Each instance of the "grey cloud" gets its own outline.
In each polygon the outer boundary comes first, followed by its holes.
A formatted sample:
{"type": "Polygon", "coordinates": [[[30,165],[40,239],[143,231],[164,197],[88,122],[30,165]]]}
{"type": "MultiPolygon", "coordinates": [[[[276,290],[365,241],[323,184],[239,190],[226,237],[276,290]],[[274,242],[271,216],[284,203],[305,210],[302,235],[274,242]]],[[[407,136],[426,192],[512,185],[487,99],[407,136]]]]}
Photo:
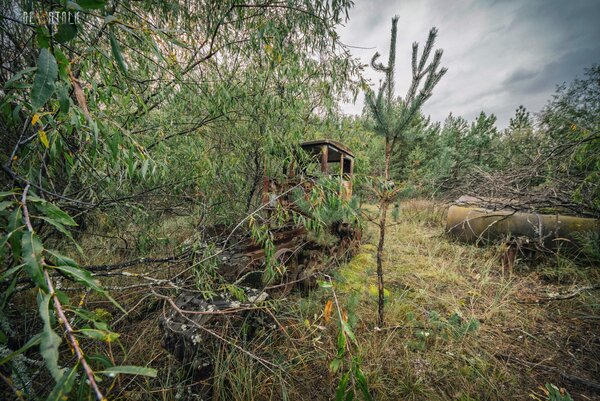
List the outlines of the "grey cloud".
{"type": "Polygon", "coordinates": [[[514,97],[523,96],[547,92],[549,85],[552,90],[558,85],[571,80],[576,75],[581,75],[584,68],[599,60],[600,58],[598,54],[594,54],[593,48],[582,48],[570,51],[564,54],[555,60],[541,67],[540,71],[524,70],[517,70],[504,81],[504,86],[509,93],[514,97]]]}
{"type": "MultiPolygon", "coordinates": [[[[383,1],[372,2],[357,1],[356,8],[350,12],[350,22],[340,31],[343,42],[347,44],[375,48],[370,50],[351,49],[366,64],[376,50],[388,57],[390,19],[395,13],[400,15],[397,60],[397,95],[403,95],[408,84],[411,42],[417,41],[422,44],[432,26],[439,27],[438,46],[444,49],[443,65],[450,69],[423,110],[441,122],[449,112],[471,119],[477,116],[481,110],[498,115],[499,126],[506,126],[516,107],[523,103],[532,113],[541,109],[554,92],[556,85],[572,79],[593,63],[600,63],[600,1],[580,0],[477,1],[407,0],[401,2],[383,1]]],[[[360,113],[363,104],[360,100],[357,105],[344,105],[343,110],[348,113],[360,113]]],[[[376,86],[379,76],[367,67],[365,76],[376,86]]]]}
{"type": "Polygon", "coordinates": [[[511,73],[510,76],[503,81],[503,85],[513,85],[518,84],[524,81],[527,81],[539,75],[539,71],[526,69],[527,68],[518,68],[511,73]]]}

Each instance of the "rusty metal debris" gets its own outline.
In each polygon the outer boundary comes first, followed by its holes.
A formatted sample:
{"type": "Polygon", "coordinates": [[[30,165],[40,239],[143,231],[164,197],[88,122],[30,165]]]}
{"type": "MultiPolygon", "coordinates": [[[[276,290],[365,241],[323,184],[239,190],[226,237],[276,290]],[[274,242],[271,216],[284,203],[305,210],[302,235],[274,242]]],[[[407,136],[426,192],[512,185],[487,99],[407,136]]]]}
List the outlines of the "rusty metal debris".
{"type": "Polygon", "coordinates": [[[507,206],[503,207],[496,207],[503,202],[494,202],[495,207],[484,208],[479,205],[474,206],[461,198],[460,205],[453,205],[449,208],[447,216],[447,230],[448,234],[464,242],[473,243],[495,241],[510,238],[523,238],[533,244],[550,249],[555,249],[560,246],[579,243],[583,234],[587,232],[600,230],[600,221],[596,219],[558,214],[551,214],[517,211],[507,206]]]}
{"type": "Polygon", "coordinates": [[[215,342],[215,337],[223,336],[222,329],[228,326],[240,333],[244,324],[246,336],[251,336],[253,331],[259,326],[265,326],[267,316],[260,313],[259,305],[269,297],[266,292],[250,288],[243,288],[243,302],[227,291],[216,295],[211,299],[204,299],[200,294],[191,292],[181,294],[170,306],[167,311],[159,320],[159,326],[163,333],[161,345],[183,363],[190,363],[193,369],[199,371],[211,365],[210,352],[215,342]]]}
{"type": "MultiPolygon", "coordinates": [[[[264,285],[262,278],[267,254],[263,245],[254,241],[249,233],[233,233],[218,235],[213,239],[215,247],[220,250],[216,258],[219,272],[225,280],[243,289],[244,294],[219,293],[207,299],[200,292],[184,292],[174,300],[169,298],[169,306],[160,321],[160,327],[163,333],[162,345],[183,363],[190,364],[197,371],[211,366],[210,356],[216,341],[226,341],[229,336],[235,338],[242,334],[249,339],[258,328],[266,329],[273,324],[270,315],[266,314],[260,304],[268,298],[287,296],[294,288],[310,288],[316,283],[316,274],[331,267],[331,261],[346,258],[360,239],[360,231],[349,222],[337,221],[331,224],[327,230],[332,240],[326,243],[312,238],[305,226],[290,222],[270,229],[271,240],[274,247],[273,258],[282,269],[277,282],[264,285]]],[[[319,140],[301,144],[302,149],[315,156],[320,163],[320,172],[333,176],[339,176],[342,190],[339,195],[341,199],[349,200],[352,194],[351,180],[353,172],[354,156],[350,150],[340,143],[329,140],[319,140]],[[339,162],[339,172],[331,167],[339,162]]],[[[302,187],[306,194],[315,184],[315,180],[306,180],[305,173],[292,163],[286,180],[274,181],[265,175],[263,192],[264,210],[267,215],[277,207],[293,209],[294,205],[286,194],[294,187],[302,187]]]]}

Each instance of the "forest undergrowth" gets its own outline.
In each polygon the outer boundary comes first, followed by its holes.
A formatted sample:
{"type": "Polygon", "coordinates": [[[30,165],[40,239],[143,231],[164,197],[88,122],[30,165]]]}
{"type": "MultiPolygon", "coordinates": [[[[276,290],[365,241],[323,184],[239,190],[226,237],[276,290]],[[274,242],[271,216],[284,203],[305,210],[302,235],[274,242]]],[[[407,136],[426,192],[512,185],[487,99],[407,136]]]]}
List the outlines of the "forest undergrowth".
{"type": "MultiPolygon", "coordinates": [[[[161,347],[161,334],[157,321],[168,305],[145,287],[116,290],[111,293],[131,313],[122,319],[105,300],[85,299],[87,309],[110,315],[111,327],[121,335],[115,343],[107,342],[95,352],[125,363],[158,369],[157,378],[136,377],[115,380],[110,399],[168,400],[181,399],[291,399],[334,399],[342,370],[331,366],[336,357],[339,326],[330,307],[334,299],[357,340],[352,350],[366,378],[370,395],[377,400],[504,400],[549,399],[545,385],[551,384],[564,389],[575,399],[595,399],[597,378],[600,373],[599,306],[597,291],[582,291],[568,299],[555,299],[598,281],[598,268],[557,254],[534,264],[520,257],[511,271],[502,271],[502,246],[479,247],[457,243],[444,235],[445,205],[423,200],[402,201],[389,223],[385,256],[387,321],[385,327],[377,328],[376,246],[377,232],[375,225],[366,222],[362,243],[352,259],[332,272],[331,279],[333,290],[327,286],[264,302],[270,318],[251,338],[230,338],[231,343],[219,342],[212,355],[214,366],[200,374],[179,363],[161,347]]],[[[138,230],[133,223],[129,230],[138,234],[136,244],[152,239],[151,248],[133,250],[141,255],[152,254],[162,247],[163,254],[178,241],[191,237],[197,229],[190,218],[162,219],[160,225],[149,230],[138,230]]],[[[93,258],[108,264],[124,260],[118,249],[124,241],[95,237],[82,243],[88,250],[99,250],[93,258]]],[[[172,277],[185,267],[176,263],[166,263],[153,268],[152,277],[172,277]]],[[[119,277],[101,279],[106,288],[122,286],[123,280],[119,277]]],[[[363,209],[366,221],[378,211],[375,206],[365,205],[363,209]]],[[[128,274],[150,273],[147,266],[128,269],[128,274]]]]}
{"type": "MultiPolygon", "coordinates": [[[[21,0],[0,3],[0,167],[0,400],[251,400],[358,399],[423,400],[592,399],[600,393],[599,287],[600,239],[597,232],[582,235],[583,250],[577,259],[564,253],[520,254],[508,269],[502,267],[507,244],[481,247],[456,243],[445,236],[445,205],[419,199],[454,200],[466,195],[511,210],[600,218],[600,65],[590,65],[569,83],[557,82],[556,92],[536,115],[520,105],[507,125],[488,109],[468,121],[449,103],[444,121],[436,121],[421,109],[449,68],[452,74],[463,71],[455,52],[443,59],[436,26],[423,39],[405,31],[408,16],[392,17],[389,54],[375,53],[367,66],[341,38],[339,29],[348,23],[353,0],[227,1],[21,0]],[[192,294],[204,306],[225,294],[239,306],[225,311],[187,310],[191,316],[209,315],[210,325],[195,324],[192,338],[195,366],[185,366],[166,350],[169,312],[188,318],[175,302],[192,294]],[[336,140],[352,152],[324,152],[304,152],[307,140],[336,140]],[[344,105],[366,98],[361,115],[345,115],[344,105]],[[345,250],[354,245],[359,223],[364,226],[362,241],[351,260],[345,250]],[[245,286],[270,295],[266,301],[249,300],[245,286]],[[395,39],[409,34],[414,46],[402,50],[395,39]],[[379,84],[368,79],[370,70],[385,74],[379,84]],[[410,75],[395,76],[399,64],[410,68],[410,75]],[[358,202],[363,202],[361,224],[357,218],[358,202]],[[405,95],[393,89],[407,86],[405,95]]],[[[510,99],[503,107],[521,103],[527,99],[510,99]]]]}

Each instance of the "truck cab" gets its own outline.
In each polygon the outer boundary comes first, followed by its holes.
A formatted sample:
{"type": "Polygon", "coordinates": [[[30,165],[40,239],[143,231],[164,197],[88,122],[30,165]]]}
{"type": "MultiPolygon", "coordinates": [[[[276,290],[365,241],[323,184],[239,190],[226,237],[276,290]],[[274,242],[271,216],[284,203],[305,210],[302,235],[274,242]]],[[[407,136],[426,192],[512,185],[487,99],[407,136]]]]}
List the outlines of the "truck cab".
{"type": "Polygon", "coordinates": [[[301,143],[300,147],[309,154],[315,155],[320,165],[321,172],[330,176],[339,176],[342,184],[342,191],[341,195],[344,200],[349,200],[352,195],[352,178],[354,166],[354,155],[349,148],[339,142],[329,139],[320,139],[301,143]]]}
{"type": "Polygon", "coordinates": [[[288,178],[278,180],[268,177],[265,170],[263,182],[263,203],[269,203],[272,208],[277,202],[284,203],[289,199],[283,194],[292,187],[300,185],[307,192],[314,184],[315,180],[310,179],[322,174],[331,178],[338,177],[341,185],[340,197],[347,202],[352,198],[352,180],[354,165],[354,154],[344,145],[336,141],[328,139],[320,139],[301,143],[300,148],[309,156],[310,162],[299,166],[297,161],[293,161],[286,167],[284,173],[288,178]]]}

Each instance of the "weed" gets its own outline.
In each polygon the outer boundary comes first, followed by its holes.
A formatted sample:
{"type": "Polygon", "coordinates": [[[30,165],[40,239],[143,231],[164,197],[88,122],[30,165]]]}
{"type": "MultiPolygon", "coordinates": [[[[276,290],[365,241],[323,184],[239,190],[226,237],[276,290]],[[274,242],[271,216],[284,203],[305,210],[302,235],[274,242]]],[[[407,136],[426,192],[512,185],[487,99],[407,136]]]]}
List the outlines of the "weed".
{"type": "Polygon", "coordinates": [[[548,383],[543,387],[539,387],[540,392],[534,392],[530,395],[534,400],[541,401],[573,401],[573,399],[566,389],[562,388],[558,388],[555,384],[548,383]]]}

